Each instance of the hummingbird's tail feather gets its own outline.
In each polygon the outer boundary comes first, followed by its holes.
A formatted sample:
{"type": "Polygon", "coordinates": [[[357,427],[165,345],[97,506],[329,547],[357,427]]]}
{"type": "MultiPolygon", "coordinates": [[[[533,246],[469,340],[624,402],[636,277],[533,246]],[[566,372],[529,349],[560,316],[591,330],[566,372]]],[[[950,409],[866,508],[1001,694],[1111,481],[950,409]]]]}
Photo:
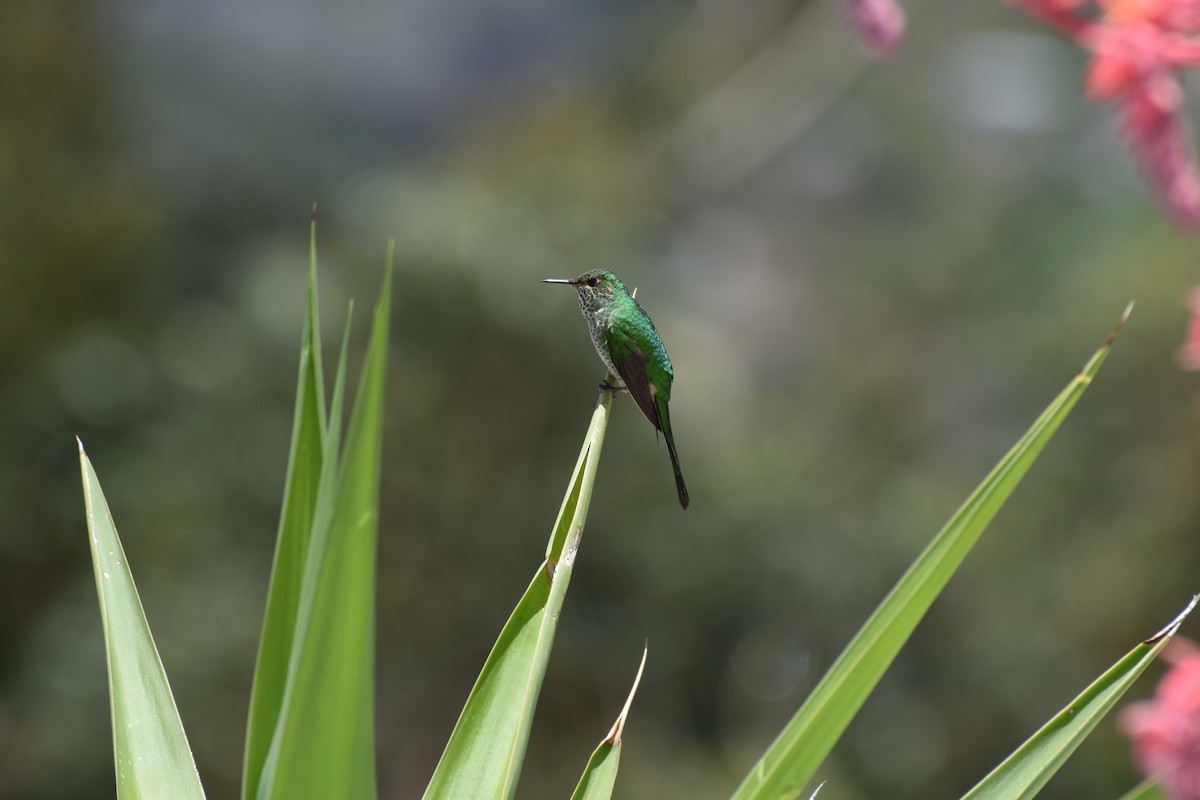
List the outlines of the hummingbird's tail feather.
{"type": "Polygon", "coordinates": [[[679,502],[683,510],[687,510],[690,501],[688,493],[680,468],[677,456],[672,439],[668,439],[668,447],[672,462],[679,502]]]}
{"type": "Polygon", "coordinates": [[[678,456],[675,445],[669,417],[668,405],[666,401],[656,397],[656,408],[664,437],[672,464],[680,506],[685,510],[688,508],[690,500],[681,470],[678,456]]]}

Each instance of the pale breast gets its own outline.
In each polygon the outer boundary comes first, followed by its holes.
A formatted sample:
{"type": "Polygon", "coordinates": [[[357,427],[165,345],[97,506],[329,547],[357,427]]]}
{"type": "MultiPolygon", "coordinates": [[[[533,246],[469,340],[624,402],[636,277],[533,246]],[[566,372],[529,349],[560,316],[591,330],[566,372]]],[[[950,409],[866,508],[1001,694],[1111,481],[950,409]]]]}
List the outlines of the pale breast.
{"type": "Polygon", "coordinates": [[[597,352],[603,362],[613,376],[619,376],[616,367],[612,361],[604,339],[604,333],[611,327],[613,312],[589,311],[581,301],[581,306],[588,325],[590,337],[597,352]]]}

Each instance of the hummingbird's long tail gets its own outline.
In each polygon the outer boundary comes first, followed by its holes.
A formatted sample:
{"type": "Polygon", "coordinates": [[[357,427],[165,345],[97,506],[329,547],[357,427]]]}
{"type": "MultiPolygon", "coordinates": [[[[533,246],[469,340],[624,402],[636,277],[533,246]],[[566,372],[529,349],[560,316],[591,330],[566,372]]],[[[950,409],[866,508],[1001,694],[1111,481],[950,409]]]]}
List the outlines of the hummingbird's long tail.
{"type": "Polygon", "coordinates": [[[682,474],[671,427],[667,401],[657,397],[655,399],[659,418],[673,468],[679,502],[682,508],[686,510],[690,502],[688,492],[682,474]]]}

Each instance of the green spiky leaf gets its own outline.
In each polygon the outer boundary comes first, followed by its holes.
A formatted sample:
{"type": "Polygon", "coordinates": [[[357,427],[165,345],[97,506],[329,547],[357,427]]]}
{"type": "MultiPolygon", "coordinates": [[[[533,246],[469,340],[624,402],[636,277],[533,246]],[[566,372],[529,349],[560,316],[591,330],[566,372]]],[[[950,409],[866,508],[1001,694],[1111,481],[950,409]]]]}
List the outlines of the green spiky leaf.
{"type": "Polygon", "coordinates": [[[1197,603],[1194,597],[1190,604],[1162,631],[1134,648],[1102,675],[962,798],[964,800],[1028,800],[1034,797],[1071,754],[1159,654],[1197,603]]]}
{"type": "Polygon", "coordinates": [[[96,473],[81,444],[79,449],[90,546],[104,631],[108,670],[118,800],[203,800],[204,794],[169,684],[150,631],[129,566],[96,473]]]}
{"type": "Polygon", "coordinates": [[[252,686],[243,774],[242,799],[251,800],[257,796],[262,771],[280,716],[300,601],[301,587],[311,534],[322,470],[326,424],[318,313],[315,220],[311,230],[307,309],[303,333],[291,445],[267,603],[252,686]]]}
{"type": "Polygon", "coordinates": [[[424,796],[426,800],[455,800],[466,797],[481,800],[512,798],[522,766],[533,715],[587,515],[613,395],[602,391],[549,541],[546,558],[502,630],[468,698],[424,796]]]}
{"type": "Polygon", "coordinates": [[[372,326],[372,331],[340,467],[331,455],[338,452],[347,340],[343,338],[343,348],[322,451],[328,456],[322,461],[308,549],[302,569],[301,586],[286,682],[276,726],[255,797],[300,800],[334,797],[372,798],[376,795],[374,739],[375,576],[379,489],[391,284],[391,250],[372,326]]]}
{"type": "Polygon", "coordinates": [[[799,795],[821,764],[917,625],[989,523],[1004,504],[1093,379],[1131,309],[1130,304],[1104,344],[969,497],[914,562],[852,640],[782,732],[748,774],[734,794],[735,800],[772,800],[799,795]]]}

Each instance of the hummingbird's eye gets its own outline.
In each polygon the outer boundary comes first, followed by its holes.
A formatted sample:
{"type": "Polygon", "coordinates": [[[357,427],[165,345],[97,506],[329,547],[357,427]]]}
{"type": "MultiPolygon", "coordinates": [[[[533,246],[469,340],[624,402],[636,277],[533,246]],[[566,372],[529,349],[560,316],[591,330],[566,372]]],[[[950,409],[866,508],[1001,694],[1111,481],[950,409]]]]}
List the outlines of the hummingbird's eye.
{"type": "Polygon", "coordinates": [[[597,278],[593,277],[587,279],[586,284],[592,287],[597,286],[599,282],[597,278]]]}

